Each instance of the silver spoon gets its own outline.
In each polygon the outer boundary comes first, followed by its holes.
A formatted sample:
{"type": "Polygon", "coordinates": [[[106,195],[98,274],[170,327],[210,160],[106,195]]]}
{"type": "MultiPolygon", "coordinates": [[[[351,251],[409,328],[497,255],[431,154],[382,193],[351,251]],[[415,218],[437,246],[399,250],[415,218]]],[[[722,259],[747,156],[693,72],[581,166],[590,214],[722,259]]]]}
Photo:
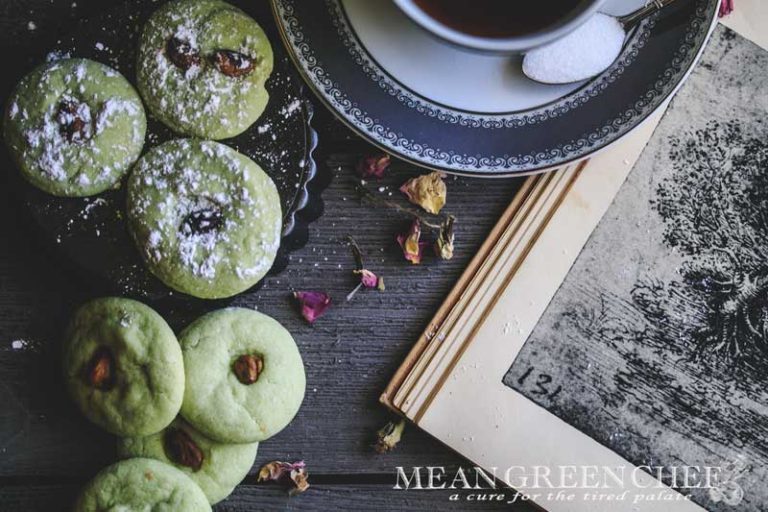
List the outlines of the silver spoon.
{"type": "Polygon", "coordinates": [[[561,39],[527,53],[524,58],[522,67],[524,75],[535,81],[547,84],[564,84],[582,81],[598,75],[610,66],[620,54],[626,38],[626,33],[647,17],[665,7],[676,0],[653,0],[643,7],[627,15],[616,17],[601,13],[596,14],[581,26],[561,39]]]}

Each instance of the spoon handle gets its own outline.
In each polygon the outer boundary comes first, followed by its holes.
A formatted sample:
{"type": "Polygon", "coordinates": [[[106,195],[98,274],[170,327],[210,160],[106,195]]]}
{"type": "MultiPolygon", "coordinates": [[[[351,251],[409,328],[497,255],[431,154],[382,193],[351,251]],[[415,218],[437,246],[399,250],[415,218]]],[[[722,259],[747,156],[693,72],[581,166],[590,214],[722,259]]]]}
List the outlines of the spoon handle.
{"type": "Polygon", "coordinates": [[[650,0],[645,6],[633,12],[618,18],[619,21],[625,29],[631,29],[638,23],[650,15],[665,7],[676,0],[650,0]]]}

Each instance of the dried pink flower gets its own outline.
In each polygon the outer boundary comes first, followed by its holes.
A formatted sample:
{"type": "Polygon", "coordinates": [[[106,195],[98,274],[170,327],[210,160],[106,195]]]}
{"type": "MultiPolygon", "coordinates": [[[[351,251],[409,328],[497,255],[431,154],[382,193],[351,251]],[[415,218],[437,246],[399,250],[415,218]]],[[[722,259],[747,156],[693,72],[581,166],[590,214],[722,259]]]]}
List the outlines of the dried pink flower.
{"type": "Polygon", "coordinates": [[[734,10],[734,6],[735,0],[722,0],[719,11],[719,16],[722,17],[729,15],[734,10]]]}
{"type": "Polygon", "coordinates": [[[375,273],[365,268],[362,253],[357,243],[352,236],[347,237],[355,261],[356,267],[352,272],[356,275],[360,275],[360,281],[354,289],[347,295],[346,300],[350,301],[361,288],[376,288],[381,291],[385,290],[383,277],[378,277],[375,273]]]}
{"type": "Polygon", "coordinates": [[[424,249],[428,243],[420,241],[421,233],[420,221],[415,218],[409,230],[406,234],[401,234],[397,236],[397,240],[403,251],[405,259],[414,264],[420,264],[422,259],[424,249]]]}
{"type": "Polygon", "coordinates": [[[447,189],[443,179],[445,174],[438,172],[433,172],[429,174],[410,179],[400,187],[400,191],[405,194],[410,202],[422,207],[426,211],[433,214],[437,214],[442,209],[446,202],[447,194],[447,189]]]}
{"type": "Polygon", "coordinates": [[[364,178],[382,178],[389,167],[391,162],[391,156],[385,153],[379,153],[381,154],[371,155],[364,158],[357,164],[357,171],[360,176],[364,178]]]}
{"type": "Polygon", "coordinates": [[[301,314],[308,323],[312,323],[318,318],[324,314],[331,304],[331,298],[326,292],[312,291],[297,291],[293,294],[300,306],[301,314]]]}
{"type": "Polygon", "coordinates": [[[378,286],[378,282],[379,280],[375,273],[366,269],[358,270],[353,272],[361,275],[361,282],[364,287],[370,288],[374,288],[378,286]]]}
{"type": "Polygon", "coordinates": [[[285,485],[289,485],[289,494],[293,495],[304,492],[309,488],[308,475],[305,462],[301,461],[290,463],[279,461],[272,461],[262,466],[259,471],[257,482],[272,481],[285,485]]]}

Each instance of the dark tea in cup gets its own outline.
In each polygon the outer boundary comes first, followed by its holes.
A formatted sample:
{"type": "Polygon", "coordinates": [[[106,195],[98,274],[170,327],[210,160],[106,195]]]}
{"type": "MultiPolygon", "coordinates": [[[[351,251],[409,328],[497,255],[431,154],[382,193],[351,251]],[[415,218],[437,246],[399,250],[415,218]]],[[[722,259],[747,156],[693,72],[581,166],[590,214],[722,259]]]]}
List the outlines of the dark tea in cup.
{"type": "Polygon", "coordinates": [[[605,0],[393,0],[397,5],[415,22],[431,33],[460,46],[490,52],[513,53],[532,49],[564,36],[595,13],[605,0]]]}
{"type": "Polygon", "coordinates": [[[503,38],[535,33],[554,24],[572,11],[580,4],[582,0],[414,0],[416,4],[427,14],[445,25],[464,33],[482,37],[503,38]]]}

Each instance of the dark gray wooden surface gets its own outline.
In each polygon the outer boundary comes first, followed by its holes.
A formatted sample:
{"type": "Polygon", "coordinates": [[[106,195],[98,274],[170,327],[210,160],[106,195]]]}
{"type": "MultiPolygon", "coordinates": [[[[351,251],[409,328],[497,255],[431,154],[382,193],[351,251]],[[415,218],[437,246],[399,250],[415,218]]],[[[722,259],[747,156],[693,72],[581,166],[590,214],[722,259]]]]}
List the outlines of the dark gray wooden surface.
{"type": "MultiPolygon", "coordinates": [[[[447,492],[393,491],[396,466],[465,465],[471,464],[416,428],[409,428],[397,449],[388,455],[376,455],[370,447],[376,431],[391,417],[376,400],[386,383],[519,186],[520,181],[448,178],[448,211],[458,216],[456,257],[447,263],[429,256],[421,267],[405,263],[393,236],[407,228],[409,221],[397,213],[361,202],[354,188],[354,164],[373,148],[357,138],[318,105],[317,126],[321,139],[319,162],[323,180],[332,180],[324,194],[325,214],[311,226],[308,245],[292,254],[290,266],[280,275],[268,278],[262,290],[236,298],[233,305],[255,307],[279,320],[295,335],[305,361],[308,378],[307,395],[300,413],[288,428],[261,446],[254,470],[269,459],[307,460],[313,486],[307,494],[288,500],[282,490],[248,481],[216,511],[275,510],[352,510],[511,509],[506,505],[450,503],[447,492]],[[350,271],[354,263],[343,239],[353,235],[365,253],[368,267],[386,278],[386,292],[362,291],[348,304],[343,299],[356,283],[350,271]],[[329,291],[337,304],[312,327],[302,322],[289,297],[294,289],[315,289],[329,291]]],[[[59,338],[70,311],[84,300],[106,293],[100,284],[86,281],[31,235],[9,189],[7,175],[13,171],[3,150],[0,194],[0,511],[66,510],[78,487],[114,457],[114,439],[85,422],[63,392],[58,363],[59,338]],[[31,343],[25,349],[15,350],[11,341],[21,339],[31,343]]],[[[2,100],[43,47],[52,45],[82,13],[109,8],[110,2],[91,0],[51,0],[5,0],[0,3],[0,41],[5,69],[0,75],[2,100]]],[[[395,161],[391,176],[380,184],[398,196],[397,186],[417,170],[395,161]]],[[[181,328],[199,312],[179,308],[168,312],[173,328],[181,328]]]]}

